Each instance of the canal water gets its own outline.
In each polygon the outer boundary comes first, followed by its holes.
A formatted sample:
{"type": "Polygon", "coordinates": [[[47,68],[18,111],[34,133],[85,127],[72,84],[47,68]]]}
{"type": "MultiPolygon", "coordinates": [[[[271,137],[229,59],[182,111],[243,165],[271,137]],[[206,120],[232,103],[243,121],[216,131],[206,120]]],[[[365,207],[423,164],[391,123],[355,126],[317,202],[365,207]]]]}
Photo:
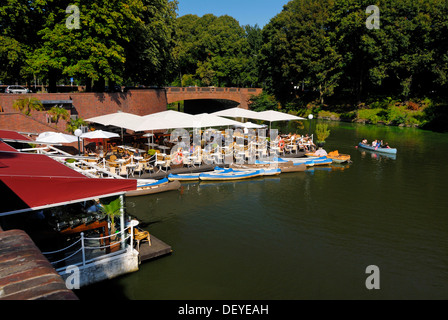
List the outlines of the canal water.
{"type": "Polygon", "coordinates": [[[119,299],[178,300],[286,300],[309,299],[448,299],[448,195],[446,186],[448,179],[448,135],[409,128],[361,125],[329,122],[330,136],[325,147],[327,151],[337,150],[342,153],[351,155],[353,163],[345,166],[316,167],[305,172],[283,174],[249,181],[185,183],[181,191],[128,199],[126,204],[128,212],[142,221],[144,228],[173,247],[173,254],[141,265],[138,272],[82,289],[77,292],[81,300],[106,294],[119,299]],[[363,139],[381,139],[398,148],[396,157],[383,156],[356,148],[357,143],[363,139]],[[378,266],[375,282],[380,289],[368,290],[365,282],[371,274],[365,271],[371,265],[378,266]]]}

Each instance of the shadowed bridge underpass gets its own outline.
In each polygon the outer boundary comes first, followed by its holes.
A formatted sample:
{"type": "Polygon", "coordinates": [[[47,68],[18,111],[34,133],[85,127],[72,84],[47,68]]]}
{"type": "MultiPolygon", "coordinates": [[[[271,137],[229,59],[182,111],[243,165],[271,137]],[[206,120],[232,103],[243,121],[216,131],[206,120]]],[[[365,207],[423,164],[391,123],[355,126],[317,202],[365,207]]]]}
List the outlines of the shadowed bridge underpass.
{"type": "Polygon", "coordinates": [[[205,112],[209,113],[220,110],[236,106],[241,108],[248,109],[248,104],[251,97],[256,96],[262,93],[262,88],[238,88],[216,87],[166,87],[167,104],[184,101],[184,111],[192,114],[196,114],[205,112]]]}

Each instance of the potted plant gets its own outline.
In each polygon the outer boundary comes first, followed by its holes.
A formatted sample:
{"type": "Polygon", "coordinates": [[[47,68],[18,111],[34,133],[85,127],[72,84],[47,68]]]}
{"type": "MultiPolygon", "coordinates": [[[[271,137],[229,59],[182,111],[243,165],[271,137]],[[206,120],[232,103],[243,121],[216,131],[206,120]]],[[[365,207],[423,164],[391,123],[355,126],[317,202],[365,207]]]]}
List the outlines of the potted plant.
{"type": "Polygon", "coordinates": [[[330,136],[330,130],[328,130],[328,125],[326,124],[320,123],[316,125],[316,129],[317,145],[319,147],[323,147],[327,138],[330,136]]]}
{"type": "Polygon", "coordinates": [[[116,217],[120,217],[122,210],[123,202],[122,204],[122,199],[123,198],[119,197],[114,199],[108,198],[101,199],[100,203],[101,205],[101,211],[109,217],[111,222],[110,231],[111,236],[110,241],[111,239],[111,244],[110,251],[112,252],[118,249],[120,244],[117,240],[118,236],[114,236],[116,232],[115,219],[116,217]]]}

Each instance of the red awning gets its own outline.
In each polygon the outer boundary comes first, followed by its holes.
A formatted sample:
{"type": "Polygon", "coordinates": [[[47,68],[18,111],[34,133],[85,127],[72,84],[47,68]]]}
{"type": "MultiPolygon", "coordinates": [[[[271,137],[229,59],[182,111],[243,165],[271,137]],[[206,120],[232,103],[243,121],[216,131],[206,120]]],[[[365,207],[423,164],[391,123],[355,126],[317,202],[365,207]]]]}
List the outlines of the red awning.
{"type": "Polygon", "coordinates": [[[20,142],[29,141],[31,142],[34,141],[29,138],[14,131],[4,130],[0,130],[0,151],[17,151],[16,149],[12,147],[8,144],[5,142],[20,142]]]}
{"type": "Polygon", "coordinates": [[[32,139],[14,131],[6,130],[0,130],[0,139],[6,140],[10,140],[29,141],[33,141],[32,139]]]}
{"type": "Polygon", "coordinates": [[[17,150],[1,140],[0,141],[0,151],[5,151],[16,152],[17,150]]]}
{"type": "Polygon", "coordinates": [[[88,178],[45,155],[0,151],[0,191],[4,200],[0,209],[0,216],[21,212],[51,207],[119,194],[136,189],[137,184],[136,180],[124,179],[96,179],[88,178]]]}

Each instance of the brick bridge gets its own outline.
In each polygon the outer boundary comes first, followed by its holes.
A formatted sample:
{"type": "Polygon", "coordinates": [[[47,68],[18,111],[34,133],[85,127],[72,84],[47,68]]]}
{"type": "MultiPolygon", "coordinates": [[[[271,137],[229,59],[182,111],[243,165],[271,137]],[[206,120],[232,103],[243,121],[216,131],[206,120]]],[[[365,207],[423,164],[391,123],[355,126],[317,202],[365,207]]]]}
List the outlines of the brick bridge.
{"type": "Polygon", "coordinates": [[[64,102],[64,106],[72,116],[76,115],[84,119],[120,111],[140,115],[145,115],[166,110],[169,103],[194,100],[204,102],[196,111],[205,112],[213,112],[208,100],[228,100],[236,102],[242,108],[248,109],[248,102],[251,96],[260,94],[263,89],[255,88],[226,88],[204,87],[166,87],[168,88],[130,90],[126,92],[112,93],[86,93],[82,92],[60,93],[32,93],[24,95],[20,94],[0,94],[0,129],[28,132],[65,131],[66,121],[60,121],[56,124],[51,122],[47,111],[54,105],[60,105],[64,102]],[[34,97],[43,102],[46,111],[33,111],[30,116],[26,116],[13,108],[14,101],[26,97],[34,97]]]}
{"type": "Polygon", "coordinates": [[[204,99],[211,100],[228,100],[236,102],[240,105],[241,108],[248,109],[248,102],[251,96],[262,94],[262,88],[236,88],[214,87],[167,87],[166,89],[167,103],[189,100],[200,100],[204,99]]]}

